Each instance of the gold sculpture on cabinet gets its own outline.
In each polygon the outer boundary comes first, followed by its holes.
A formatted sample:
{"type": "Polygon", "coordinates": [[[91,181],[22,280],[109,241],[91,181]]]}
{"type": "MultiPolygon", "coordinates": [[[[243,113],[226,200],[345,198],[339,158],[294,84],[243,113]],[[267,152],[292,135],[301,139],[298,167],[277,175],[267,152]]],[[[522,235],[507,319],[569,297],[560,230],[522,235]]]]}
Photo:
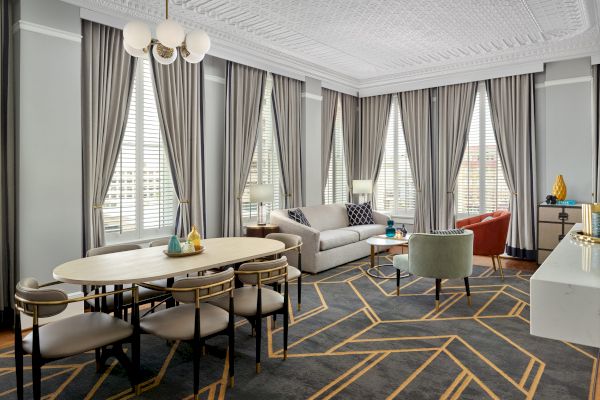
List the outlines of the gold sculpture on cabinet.
{"type": "Polygon", "coordinates": [[[562,175],[558,175],[553,185],[552,190],[552,194],[558,199],[556,200],[562,201],[566,199],[567,193],[567,188],[562,175]]]}

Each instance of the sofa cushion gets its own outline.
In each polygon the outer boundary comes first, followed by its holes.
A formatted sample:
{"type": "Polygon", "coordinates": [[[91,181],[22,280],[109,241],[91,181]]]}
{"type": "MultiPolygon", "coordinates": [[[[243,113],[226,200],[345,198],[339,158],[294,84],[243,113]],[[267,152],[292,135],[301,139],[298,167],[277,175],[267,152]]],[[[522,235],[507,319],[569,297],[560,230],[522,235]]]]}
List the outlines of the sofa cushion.
{"type": "Polygon", "coordinates": [[[353,243],[359,241],[359,234],[356,232],[343,229],[337,229],[335,230],[328,230],[320,232],[320,250],[322,251],[342,246],[353,243]]]}
{"type": "Polygon", "coordinates": [[[349,222],[349,226],[373,224],[375,224],[373,217],[372,210],[370,202],[360,204],[352,204],[348,203],[346,206],[349,222]]]}
{"type": "Polygon", "coordinates": [[[374,224],[370,224],[368,225],[358,225],[347,227],[341,229],[355,232],[359,234],[359,240],[365,240],[373,236],[385,234],[386,226],[382,225],[374,224]]]}
{"type": "Polygon", "coordinates": [[[311,223],[311,226],[318,231],[323,231],[336,229],[349,226],[345,204],[331,204],[329,205],[324,205],[310,206],[301,208],[304,214],[311,223]]]}
{"type": "Polygon", "coordinates": [[[300,223],[309,227],[311,227],[311,226],[308,220],[301,209],[290,209],[292,210],[288,210],[288,217],[296,222],[300,223]]]}

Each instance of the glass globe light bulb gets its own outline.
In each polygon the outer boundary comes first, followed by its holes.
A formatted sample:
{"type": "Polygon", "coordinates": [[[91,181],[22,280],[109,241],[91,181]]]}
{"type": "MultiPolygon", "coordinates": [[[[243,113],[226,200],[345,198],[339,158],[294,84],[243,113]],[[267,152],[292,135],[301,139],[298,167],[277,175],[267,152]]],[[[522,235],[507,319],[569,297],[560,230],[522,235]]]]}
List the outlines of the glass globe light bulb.
{"type": "Polygon", "coordinates": [[[181,25],[171,19],[167,19],[162,22],[158,25],[156,30],[157,38],[165,47],[175,48],[181,45],[185,38],[185,32],[181,25]]]}

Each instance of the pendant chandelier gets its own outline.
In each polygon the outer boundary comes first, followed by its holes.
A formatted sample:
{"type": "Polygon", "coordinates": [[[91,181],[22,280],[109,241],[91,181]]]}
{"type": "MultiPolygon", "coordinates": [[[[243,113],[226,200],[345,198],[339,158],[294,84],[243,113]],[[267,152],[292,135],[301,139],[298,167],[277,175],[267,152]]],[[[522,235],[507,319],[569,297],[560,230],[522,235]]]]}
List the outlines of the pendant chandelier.
{"type": "Polygon", "coordinates": [[[146,57],[149,53],[151,48],[153,57],[161,64],[166,65],[175,62],[179,52],[184,60],[190,63],[197,63],[201,61],[210,48],[210,39],[206,32],[198,30],[186,34],[182,26],[173,20],[169,19],[168,10],[168,0],[166,0],[165,15],[165,20],[158,25],[156,29],[156,35],[157,39],[152,39],[152,35],[148,25],[140,21],[131,21],[126,24],[123,30],[123,41],[126,52],[132,56],[137,57],[146,57]]]}

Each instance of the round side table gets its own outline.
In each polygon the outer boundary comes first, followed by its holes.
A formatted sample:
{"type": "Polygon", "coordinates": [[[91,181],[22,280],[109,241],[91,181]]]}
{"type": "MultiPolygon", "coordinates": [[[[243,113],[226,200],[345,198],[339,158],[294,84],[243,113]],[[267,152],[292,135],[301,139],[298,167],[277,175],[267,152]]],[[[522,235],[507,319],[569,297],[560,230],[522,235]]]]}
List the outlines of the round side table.
{"type": "MultiPolygon", "coordinates": [[[[370,276],[380,279],[393,279],[397,276],[395,273],[391,275],[385,275],[380,271],[380,267],[385,266],[393,266],[393,264],[380,264],[379,260],[380,258],[379,253],[380,247],[389,247],[403,245],[408,245],[410,233],[403,238],[400,239],[396,238],[391,238],[380,236],[374,236],[368,239],[367,242],[370,246],[371,250],[370,256],[371,264],[370,268],[365,272],[370,276]]],[[[410,273],[406,271],[400,271],[400,277],[403,278],[409,277],[410,273]]]]}
{"type": "Polygon", "coordinates": [[[251,225],[246,225],[246,237],[256,237],[263,238],[267,235],[271,233],[279,233],[279,226],[275,224],[270,224],[262,225],[255,224],[251,225]]]}

